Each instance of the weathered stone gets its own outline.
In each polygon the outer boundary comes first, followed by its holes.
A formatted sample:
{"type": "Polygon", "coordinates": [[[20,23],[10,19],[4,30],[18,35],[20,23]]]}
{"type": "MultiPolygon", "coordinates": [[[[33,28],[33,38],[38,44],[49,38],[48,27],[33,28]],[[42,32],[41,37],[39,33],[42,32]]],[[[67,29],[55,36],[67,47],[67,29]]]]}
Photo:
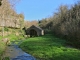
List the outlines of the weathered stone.
{"type": "Polygon", "coordinates": [[[44,35],[44,30],[37,26],[33,25],[31,27],[26,30],[25,31],[27,35],[31,35],[29,36],[31,37],[37,36],[44,35]]]}
{"type": "Polygon", "coordinates": [[[10,42],[8,38],[5,38],[1,40],[3,41],[3,42],[7,44],[10,43],[10,42]]]}

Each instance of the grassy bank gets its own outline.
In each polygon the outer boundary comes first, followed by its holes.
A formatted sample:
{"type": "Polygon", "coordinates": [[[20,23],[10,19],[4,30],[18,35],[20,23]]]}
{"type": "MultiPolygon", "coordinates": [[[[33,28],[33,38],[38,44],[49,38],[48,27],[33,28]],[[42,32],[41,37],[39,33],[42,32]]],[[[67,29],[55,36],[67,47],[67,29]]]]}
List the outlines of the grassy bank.
{"type": "Polygon", "coordinates": [[[2,37],[1,35],[0,38],[0,60],[1,60],[2,55],[5,49],[5,44],[1,41],[2,37]]]}
{"type": "Polygon", "coordinates": [[[1,41],[0,42],[0,55],[1,55],[5,48],[5,44],[1,41]]]}
{"type": "MultiPolygon", "coordinates": [[[[14,34],[9,34],[11,35],[3,36],[5,37],[0,36],[0,60],[1,60],[2,55],[4,52],[7,45],[2,41],[1,40],[5,38],[8,38],[10,42],[12,42],[17,41],[14,43],[18,44],[19,40],[21,40],[25,38],[21,35],[17,36],[14,34]]],[[[8,60],[6,59],[10,60],[8,58],[10,57],[7,58],[2,59],[4,60],[8,60]]]]}
{"type": "Polygon", "coordinates": [[[37,58],[37,60],[80,60],[80,50],[74,48],[70,48],[66,46],[66,41],[62,39],[60,39],[50,34],[46,34],[48,35],[38,37],[30,38],[26,39],[20,46],[23,50],[27,52],[37,58]]]}

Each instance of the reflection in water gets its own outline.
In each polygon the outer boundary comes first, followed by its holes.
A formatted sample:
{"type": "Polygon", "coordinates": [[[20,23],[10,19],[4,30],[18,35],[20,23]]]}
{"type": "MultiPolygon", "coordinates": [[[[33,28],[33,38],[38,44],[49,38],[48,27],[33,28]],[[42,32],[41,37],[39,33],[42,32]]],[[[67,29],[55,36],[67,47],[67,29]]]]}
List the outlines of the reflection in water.
{"type": "Polygon", "coordinates": [[[14,57],[22,55],[26,52],[24,52],[19,48],[17,47],[19,46],[14,45],[16,46],[12,45],[14,46],[9,46],[7,47],[5,52],[5,56],[9,56],[11,58],[16,58],[14,57]]]}
{"type": "Polygon", "coordinates": [[[31,56],[31,55],[26,53],[19,48],[16,44],[13,44],[9,46],[6,48],[5,54],[4,52],[4,57],[8,57],[12,60],[35,60],[35,58],[31,56]],[[23,57],[24,55],[24,59],[23,57]]]}

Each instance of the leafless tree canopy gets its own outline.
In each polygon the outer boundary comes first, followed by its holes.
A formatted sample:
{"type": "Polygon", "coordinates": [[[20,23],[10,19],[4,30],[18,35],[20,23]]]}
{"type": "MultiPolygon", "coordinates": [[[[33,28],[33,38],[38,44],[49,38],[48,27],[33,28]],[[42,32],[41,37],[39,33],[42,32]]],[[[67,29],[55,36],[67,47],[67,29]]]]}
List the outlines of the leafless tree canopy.
{"type": "Polygon", "coordinates": [[[51,28],[50,31],[51,29],[53,33],[54,31],[54,34],[58,35],[57,36],[65,38],[71,42],[73,42],[72,46],[73,45],[74,45],[78,47],[80,46],[80,2],[77,2],[79,3],[75,3],[71,8],[67,8],[69,7],[65,5],[61,5],[58,10],[58,12],[57,12],[52,16],[49,18],[47,18],[43,19],[39,22],[41,27],[45,29],[50,30],[48,29],[51,28]]]}
{"type": "Polygon", "coordinates": [[[4,27],[11,27],[11,28],[21,28],[22,29],[23,26],[23,22],[24,22],[24,15],[21,13],[21,14],[17,14],[17,12],[15,10],[14,7],[17,2],[20,0],[15,0],[15,1],[14,0],[2,0],[2,5],[0,6],[0,27],[3,27],[2,31],[3,31],[3,35],[4,35],[4,27]],[[16,3],[14,4],[14,3],[16,3]]]}

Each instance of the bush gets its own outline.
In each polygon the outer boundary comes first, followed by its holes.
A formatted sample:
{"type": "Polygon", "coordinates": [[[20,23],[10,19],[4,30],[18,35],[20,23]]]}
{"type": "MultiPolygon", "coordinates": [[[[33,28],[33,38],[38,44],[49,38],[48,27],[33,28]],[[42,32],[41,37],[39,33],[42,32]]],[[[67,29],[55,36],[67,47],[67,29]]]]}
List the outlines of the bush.
{"type": "Polygon", "coordinates": [[[9,31],[8,27],[4,27],[4,31],[9,31]]]}
{"type": "Polygon", "coordinates": [[[5,58],[2,59],[4,60],[10,60],[10,58],[9,57],[5,57],[5,58]]]}

